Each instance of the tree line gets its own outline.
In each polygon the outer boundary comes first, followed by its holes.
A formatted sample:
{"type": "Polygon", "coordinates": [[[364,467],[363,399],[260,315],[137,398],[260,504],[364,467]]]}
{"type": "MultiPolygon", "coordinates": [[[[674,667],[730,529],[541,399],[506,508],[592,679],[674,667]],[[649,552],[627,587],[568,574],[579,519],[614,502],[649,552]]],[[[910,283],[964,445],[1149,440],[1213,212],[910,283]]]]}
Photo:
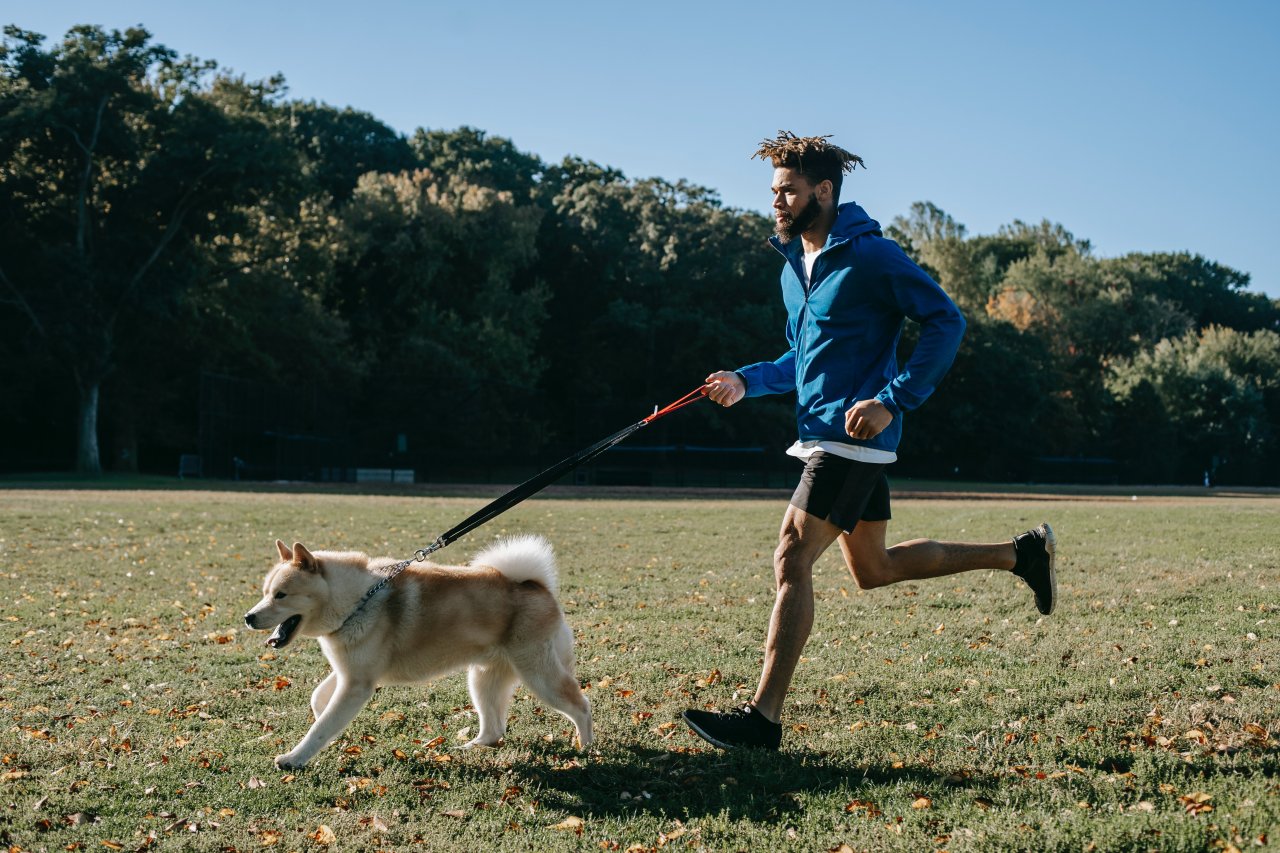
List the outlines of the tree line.
{"type": "MultiPolygon", "coordinates": [[[[397,133],[369,113],[288,98],[283,79],[251,81],[154,43],[146,29],[74,28],[57,44],[10,25],[0,48],[0,418],[7,438],[0,465],[67,465],[82,472],[171,466],[173,454],[198,444],[201,376],[242,377],[272,389],[273,419],[300,432],[343,435],[343,464],[386,458],[394,444],[403,452],[532,460],[600,438],[697,385],[708,371],[778,356],[784,338],[776,253],[765,243],[772,223],[759,213],[725,207],[713,190],[680,181],[629,178],[615,169],[572,156],[551,164],[477,128],[397,133]]],[[[938,207],[922,201],[885,229],[952,294],[970,325],[951,375],[925,407],[910,415],[899,466],[902,473],[987,479],[1071,478],[1075,463],[1097,462],[1117,480],[1139,482],[1277,482],[1280,462],[1280,302],[1248,290],[1248,275],[1193,253],[1139,253],[1104,259],[1059,224],[1014,222],[993,235],[973,236],[938,207]]],[[[767,397],[729,412],[692,407],[674,428],[682,442],[781,449],[794,437],[793,400],[767,397]]]]}

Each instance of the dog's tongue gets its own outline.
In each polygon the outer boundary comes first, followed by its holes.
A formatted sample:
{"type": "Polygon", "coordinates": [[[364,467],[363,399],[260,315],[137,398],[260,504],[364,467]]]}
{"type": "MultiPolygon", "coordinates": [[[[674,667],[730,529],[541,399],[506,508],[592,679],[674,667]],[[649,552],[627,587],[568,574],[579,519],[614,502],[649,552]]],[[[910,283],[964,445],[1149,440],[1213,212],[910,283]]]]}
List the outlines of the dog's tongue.
{"type": "Polygon", "coordinates": [[[265,642],[265,645],[274,648],[281,648],[289,643],[297,627],[301,620],[301,617],[295,615],[286,620],[277,627],[265,642]]]}

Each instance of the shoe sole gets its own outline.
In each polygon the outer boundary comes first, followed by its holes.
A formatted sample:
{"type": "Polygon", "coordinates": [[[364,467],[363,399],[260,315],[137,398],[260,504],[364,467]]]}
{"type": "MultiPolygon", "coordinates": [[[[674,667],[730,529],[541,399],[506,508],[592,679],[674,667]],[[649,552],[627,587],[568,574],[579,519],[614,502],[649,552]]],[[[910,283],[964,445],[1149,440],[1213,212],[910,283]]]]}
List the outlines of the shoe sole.
{"type": "Polygon", "coordinates": [[[1045,549],[1049,562],[1050,602],[1049,610],[1043,615],[1051,615],[1056,607],[1057,597],[1056,575],[1055,566],[1056,539],[1052,529],[1048,523],[1042,523],[1041,527],[1045,536],[1045,549]]]}
{"type": "Polygon", "coordinates": [[[739,748],[733,745],[727,744],[715,738],[701,728],[686,716],[682,715],[687,726],[698,736],[712,745],[725,750],[730,750],[739,748]]]}
{"type": "Polygon", "coordinates": [[[771,747],[761,744],[729,744],[721,741],[706,732],[687,716],[682,713],[682,717],[689,728],[697,735],[714,746],[727,751],[736,750],[746,748],[753,748],[773,751],[777,751],[777,747],[771,747]]]}

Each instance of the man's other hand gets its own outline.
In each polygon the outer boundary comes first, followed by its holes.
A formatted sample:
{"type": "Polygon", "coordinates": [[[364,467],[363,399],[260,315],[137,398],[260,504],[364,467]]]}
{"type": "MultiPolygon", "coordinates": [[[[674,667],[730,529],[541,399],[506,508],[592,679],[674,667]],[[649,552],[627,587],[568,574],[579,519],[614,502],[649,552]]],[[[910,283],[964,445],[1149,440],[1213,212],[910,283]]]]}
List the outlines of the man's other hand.
{"type": "Polygon", "coordinates": [[[845,421],[846,431],[853,439],[867,440],[873,438],[885,429],[893,421],[893,414],[877,399],[860,400],[850,409],[846,412],[845,421]]]}

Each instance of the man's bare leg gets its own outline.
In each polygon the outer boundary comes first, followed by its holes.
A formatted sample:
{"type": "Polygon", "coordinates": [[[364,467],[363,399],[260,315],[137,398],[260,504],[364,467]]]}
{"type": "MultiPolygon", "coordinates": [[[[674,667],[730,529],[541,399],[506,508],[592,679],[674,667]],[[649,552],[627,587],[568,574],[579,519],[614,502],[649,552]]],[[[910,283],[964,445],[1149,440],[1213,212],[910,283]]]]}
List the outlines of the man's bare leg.
{"type": "Polygon", "coordinates": [[[764,666],[752,704],[769,720],[779,721],[785,696],[813,624],[812,566],[833,541],[838,541],[852,575],[861,588],[872,588],[908,580],[920,580],[974,570],[1011,570],[1017,560],[1012,542],[992,544],[942,542],[920,539],[885,548],[887,521],[859,522],[851,534],[830,523],[790,506],[784,518],[774,564],[777,592],[765,648],[764,666]]]}
{"type": "Polygon", "coordinates": [[[838,540],[849,571],[860,588],[869,589],[904,581],[921,580],[976,570],[1012,570],[1017,562],[1013,541],[991,544],[946,542],[924,539],[912,540],[885,548],[888,521],[860,521],[851,533],[841,533],[838,540]]]}
{"type": "Polygon", "coordinates": [[[814,613],[812,565],[843,532],[838,526],[789,505],[783,520],[774,561],[776,592],[775,604],[771,615],[761,676],[752,705],[769,720],[777,722],[780,718],[786,693],[811,630],[814,613]]]}

